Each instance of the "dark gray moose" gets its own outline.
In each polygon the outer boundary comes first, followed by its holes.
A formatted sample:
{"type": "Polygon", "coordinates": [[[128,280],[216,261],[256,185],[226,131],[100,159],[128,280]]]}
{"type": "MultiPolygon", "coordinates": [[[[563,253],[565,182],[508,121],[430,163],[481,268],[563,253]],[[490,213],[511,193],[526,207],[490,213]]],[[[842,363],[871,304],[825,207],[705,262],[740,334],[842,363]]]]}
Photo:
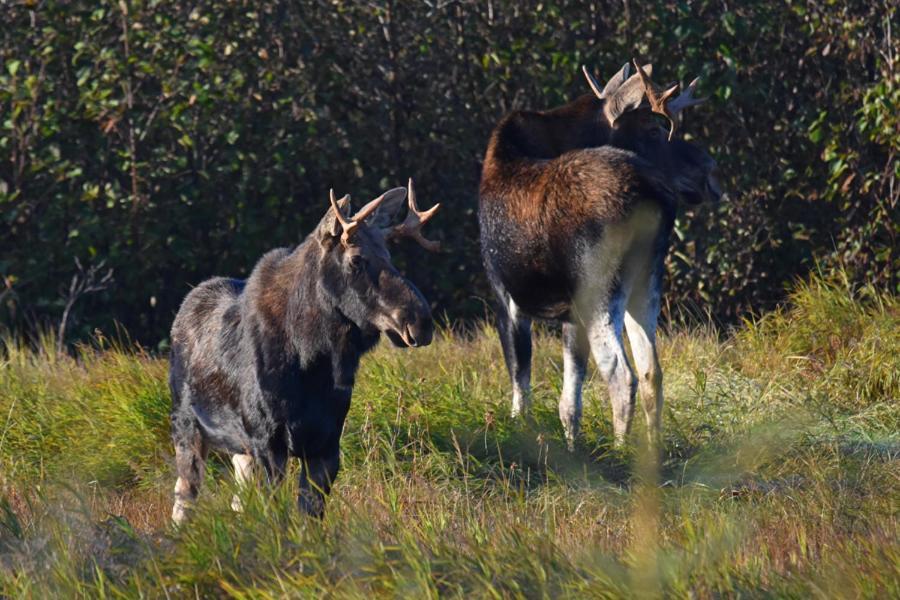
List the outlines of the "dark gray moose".
{"type": "MultiPolygon", "coordinates": [[[[189,292],[173,323],[170,380],[173,402],[171,417],[177,475],[172,519],[180,524],[198,495],[209,448],[230,452],[238,483],[247,482],[255,465],[260,465],[269,483],[282,480],[289,456],[301,459],[298,503],[301,510],[316,517],[324,514],[324,501],[339,470],[339,443],[361,356],[375,346],[383,332],[398,347],[428,346],[433,336],[432,314],[422,293],[393,267],[385,241],[393,237],[410,236],[431,251],[438,245],[422,237],[420,229],[439,207],[418,211],[411,179],[408,188],[393,188],[365,205],[352,218],[345,215],[350,206],[349,195],[337,201],[331,192],[331,206],[314,231],[298,247],[272,250],[260,259],[247,280],[212,278],[189,292]],[[391,219],[407,197],[410,211],[403,223],[390,227],[391,219]]],[[[238,497],[231,505],[240,511],[238,497]]]]}

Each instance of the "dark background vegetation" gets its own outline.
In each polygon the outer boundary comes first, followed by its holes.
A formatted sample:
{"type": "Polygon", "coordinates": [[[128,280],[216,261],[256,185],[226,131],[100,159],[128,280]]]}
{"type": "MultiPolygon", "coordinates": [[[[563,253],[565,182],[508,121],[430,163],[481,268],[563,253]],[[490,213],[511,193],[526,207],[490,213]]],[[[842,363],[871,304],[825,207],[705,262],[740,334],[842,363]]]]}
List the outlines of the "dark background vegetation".
{"type": "Polygon", "coordinates": [[[32,0],[0,4],[0,325],[17,332],[58,321],[68,311],[70,341],[120,322],[136,339],[154,346],[166,337],[174,312],[189,287],[214,274],[245,275],[266,249],[300,241],[326,210],[328,188],[365,200],[414,176],[422,203],[445,205],[427,233],[443,241],[446,251],[434,257],[408,245],[394,252],[399,263],[437,306],[453,318],[483,316],[487,293],[480,265],[475,214],[480,162],[490,129],[509,109],[553,107],[588,91],[578,68],[590,64],[604,79],[634,55],[653,62],[660,81],[703,76],[702,90],[712,101],[688,115],[685,132],[708,145],[721,167],[730,202],[681,213],[669,266],[669,302],[708,311],[722,323],[769,308],[783,298],[785,284],[819,263],[844,265],[856,279],[897,291],[900,176],[900,72],[897,67],[897,4],[892,1],[677,2],[471,1],[348,2],[154,1],[133,2],[32,0]],[[94,267],[98,283],[110,267],[114,278],[73,302],[71,278],[94,267]]]}

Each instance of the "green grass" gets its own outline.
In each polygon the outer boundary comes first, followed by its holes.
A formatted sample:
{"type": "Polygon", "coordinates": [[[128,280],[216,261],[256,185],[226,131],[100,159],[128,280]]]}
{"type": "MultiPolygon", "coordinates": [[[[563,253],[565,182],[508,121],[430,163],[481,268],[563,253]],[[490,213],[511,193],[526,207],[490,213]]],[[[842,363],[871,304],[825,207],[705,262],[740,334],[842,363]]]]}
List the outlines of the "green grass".
{"type": "Polygon", "coordinates": [[[586,387],[584,431],[574,453],[567,453],[555,408],[561,385],[561,344],[550,332],[538,336],[534,360],[535,408],[527,424],[508,418],[510,390],[494,330],[444,335],[428,348],[401,352],[385,345],[364,359],[342,445],[344,466],[323,522],[302,518],[294,507],[294,480],[276,489],[243,491],[245,513],[228,509],[233,488],[223,458],[213,459],[197,509],[189,524],[177,531],[168,524],[173,482],[165,361],[100,339],[73,358],[55,354],[48,339],[36,349],[6,341],[0,377],[0,596],[23,597],[362,597],[675,597],[764,596],[809,597],[900,597],[900,300],[868,289],[851,290],[841,279],[816,278],[797,287],[788,306],[724,335],[709,328],[679,328],[661,338],[666,393],[664,447],[657,465],[637,443],[623,451],[612,448],[610,414],[603,385],[593,376],[586,387]]]}

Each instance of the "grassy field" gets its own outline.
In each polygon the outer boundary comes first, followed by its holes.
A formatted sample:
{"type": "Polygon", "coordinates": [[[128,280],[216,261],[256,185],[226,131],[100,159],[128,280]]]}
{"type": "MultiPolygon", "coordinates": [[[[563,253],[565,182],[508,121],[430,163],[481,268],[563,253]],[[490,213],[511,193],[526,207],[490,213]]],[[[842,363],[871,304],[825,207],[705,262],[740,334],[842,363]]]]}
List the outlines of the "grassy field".
{"type": "Polygon", "coordinates": [[[900,300],[819,277],[795,289],[790,306],[727,334],[696,326],[678,326],[661,338],[666,394],[664,449],[658,463],[637,445],[620,452],[611,447],[611,417],[602,382],[592,375],[586,392],[583,436],[574,453],[567,453],[555,408],[561,385],[561,343],[550,333],[540,334],[535,354],[535,410],[528,424],[509,419],[509,388],[495,331],[447,332],[428,348],[401,352],[385,344],[364,359],[342,445],[344,466],[323,522],[302,518],[294,508],[294,479],[277,489],[243,491],[244,514],[228,509],[234,488],[223,457],[213,458],[193,521],[178,531],[168,523],[173,477],[165,361],[99,338],[74,359],[54,353],[51,339],[39,350],[7,341],[0,363],[0,594],[9,597],[436,597],[766,597],[900,597],[900,300]]]}

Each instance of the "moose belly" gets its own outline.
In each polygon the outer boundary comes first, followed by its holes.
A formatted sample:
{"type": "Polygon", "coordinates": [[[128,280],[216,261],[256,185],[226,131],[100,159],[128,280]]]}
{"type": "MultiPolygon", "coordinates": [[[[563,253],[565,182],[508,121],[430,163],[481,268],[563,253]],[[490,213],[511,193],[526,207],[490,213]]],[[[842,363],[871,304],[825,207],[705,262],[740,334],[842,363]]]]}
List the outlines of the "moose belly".
{"type": "Polygon", "coordinates": [[[510,273],[506,280],[506,289],[518,307],[525,313],[532,317],[546,319],[566,319],[569,311],[572,297],[569,283],[565,277],[555,273],[525,273],[521,271],[517,273],[510,273]]]}
{"type": "Polygon", "coordinates": [[[663,217],[660,207],[653,202],[642,202],[634,207],[627,217],[618,222],[602,224],[596,223],[564,236],[537,241],[533,244],[514,244],[488,254],[493,270],[520,310],[532,317],[559,320],[570,320],[573,314],[590,315],[598,305],[607,303],[617,284],[624,283],[631,284],[648,275],[658,249],[663,217]]]}
{"type": "Polygon", "coordinates": [[[572,296],[573,282],[564,262],[556,260],[548,246],[517,245],[500,248],[485,253],[486,260],[490,261],[490,269],[495,275],[504,289],[511,297],[520,310],[532,317],[546,319],[563,319],[567,317],[572,296]]]}

